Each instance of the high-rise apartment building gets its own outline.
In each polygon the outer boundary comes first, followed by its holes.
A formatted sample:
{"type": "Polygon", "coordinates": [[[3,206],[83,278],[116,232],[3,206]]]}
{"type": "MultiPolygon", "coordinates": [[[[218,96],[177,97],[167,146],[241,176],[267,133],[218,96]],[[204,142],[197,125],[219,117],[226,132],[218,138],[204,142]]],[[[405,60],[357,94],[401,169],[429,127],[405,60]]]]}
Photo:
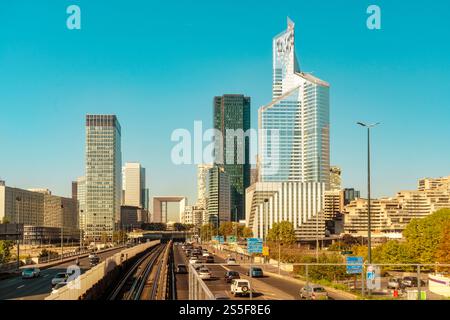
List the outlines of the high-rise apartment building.
{"type": "Polygon", "coordinates": [[[115,115],[86,115],[86,122],[86,225],[84,231],[86,238],[100,240],[104,233],[111,240],[114,230],[119,226],[120,218],[120,210],[122,189],[121,176],[122,161],[121,150],[121,127],[117,118],[115,115]]]}
{"type": "Polygon", "coordinates": [[[245,190],[250,184],[250,136],[246,137],[247,130],[250,130],[250,98],[243,95],[235,94],[228,94],[221,96],[214,97],[214,116],[213,121],[215,129],[221,132],[221,137],[216,137],[216,142],[222,142],[216,145],[215,164],[221,165],[229,177],[231,189],[231,207],[238,220],[245,218],[245,190]]]}
{"type": "Polygon", "coordinates": [[[330,181],[329,112],[329,90],[330,84],[310,74],[301,71],[295,54],[294,23],[288,19],[288,28],[273,39],[273,101],[259,109],[259,127],[262,131],[259,141],[260,172],[261,182],[316,182],[325,183],[328,190],[330,181]]]}
{"type": "Polygon", "coordinates": [[[140,163],[126,163],[123,169],[123,188],[124,192],[123,205],[144,208],[149,205],[146,202],[148,197],[146,187],[145,167],[144,169],[140,163]]]}

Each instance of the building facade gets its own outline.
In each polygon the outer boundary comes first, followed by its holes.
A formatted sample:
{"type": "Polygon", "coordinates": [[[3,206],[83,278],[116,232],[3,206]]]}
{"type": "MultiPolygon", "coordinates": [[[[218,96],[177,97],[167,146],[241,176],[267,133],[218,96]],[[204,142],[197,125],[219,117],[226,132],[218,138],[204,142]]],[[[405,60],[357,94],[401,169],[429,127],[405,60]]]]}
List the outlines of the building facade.
{"type": "Polygon", "coordinates": [[[273,39],[273,101],[259,109],[259,126],[261,130],[259,142],[260,174],[260,182],[316,182],[325,183],[327,190],[330,184],[329,109],[329,84],[313,75],[301,72],[295,53],[294,28],[294,23],[288,19],[288,29],[273,39]]]}
{"type": "Polygon", "coordinates": [[[209,219],[209,223],[219,226],[223,222],[231,221],[231,192],[230,181],[228,175],[222,167],[215,165],[208,171],[207,184],[207,189],[208,203],[207,207],[209,219]]]}
{"type": "MultiPolygon", "coordinates": [[[[384,235],[397,234],[400,238],[402,232],[411,221],[413,219],[418,219],[423,218],[441,209],[450,208],[450,191],[445,183],[440,182],[436,183],[430,181],[425,183],[419,182],[419,190],[398,192],[394,197],[371,200],[371,215],[372,229],[375,234],[386,234],[384,235]]],[[[344,215],[344,230],[346,233],[367,236],[368,220],[367,211],[367,199],[357,198],[345,206],[344,215]]]]}
{"type": "Polygon", "coordinates": [[[122,190],[121,173],[122,164],[121,149],[121,128],[118,120],[115,115],[86,115],[86,213],[85,215],[86,221],[84,233],[87,238],[91,239],[100,240],[104,234],[111,240],[114,232],[120,224],[120,210],[122,190]]]}
{"type": "Polygon", "coordinates": [[[247,209],[248,215],[246,221],[246,225],[251,228],[255,237],[265,238],[268,232],[274,223],[285,221],[289,221],[293,224],[298,240],[302,240],[301,236],[305,234],[305,225],[309,225],[313,221],[318,224],[318,230],[325,230],[325,223],[323,219],[316,220],[323,207],[323,195],[325,191],[325,183],[273,182],[274,183],[260,182],[253,185],[247,189],[247,209]]]}
{"type": "Polygon", "coordinates": [[[231,94],[214,97],[214,119],[213,117],[214,128],[220,132],[221,136],[216,138],[215,163],[223,167],[229,178],[231,190],[231,206],[236,213],[238,220],[245,218],[245,190],[250,184],[250,137],[245,135],[250,128],[250,98],[243,95],[231,94]]]}
{"type": "Polygon", "coordinates": [[[330,169],[330,190],[339,190],[339,192],[342,188],[342,180],[341,176],[342,172],[340,168],[336,166],[332,166],[330,169]]]}
{"type": "Polygon", "coordinates": [[[207,192],[207,181],[208,171],[212,168],[212,164],[200,164],[197,168],[197,202],[196,206],[205,209],[207,208],[208,201],[207,192]]]}
{"type": "Polygon", "coordinates": [[[123,205],[128,206],[133,206],[143,208],[145,208],[146,204],[146,197],[147,199],[146,191],[145,168],[142,167],[140,163],[126,163],[122,170],[123,174],[123,191],[124,198],[122,199],[123,205]]]}

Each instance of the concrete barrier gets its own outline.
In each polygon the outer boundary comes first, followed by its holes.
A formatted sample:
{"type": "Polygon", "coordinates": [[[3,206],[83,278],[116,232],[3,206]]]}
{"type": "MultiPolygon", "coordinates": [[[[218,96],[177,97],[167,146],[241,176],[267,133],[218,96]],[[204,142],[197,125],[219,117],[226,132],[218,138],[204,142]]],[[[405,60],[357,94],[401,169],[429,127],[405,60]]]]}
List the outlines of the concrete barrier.
{"type": "Polygon", "coordinates": [[[108,258],[82,275],[67,283],[67,285],[59,289],[58,292],[51,294],[44,299],[46,300],[78,300],[85,296],[91,288],[97,285],[103,279],[119,266],[120,266],[137,255],[160,243],[160,241],[154,241],[136,246],[122,251],[108,258]]]}

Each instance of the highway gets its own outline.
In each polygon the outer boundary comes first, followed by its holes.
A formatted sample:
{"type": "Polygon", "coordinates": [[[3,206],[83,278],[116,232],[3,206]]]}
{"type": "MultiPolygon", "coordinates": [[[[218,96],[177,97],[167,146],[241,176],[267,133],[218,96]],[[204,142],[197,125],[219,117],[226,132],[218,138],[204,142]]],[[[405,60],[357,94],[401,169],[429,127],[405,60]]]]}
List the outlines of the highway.
{"type": "MultiPolygon", "coordinates": [[[[0,300],[16,299],[19,300],[42,300],[51,293],[52,288],[51,284],[51,280],[57,273],[66,271],[69,266],[74,264],[75,262],[73,261],[65,263],[41,271],[40,277],[32,279],[22,279],[20,275],[13,278],[5,279],[0,281],[0,300]]],[[[126,248],[119,248],[110,251],[98,254],[100,261],[104,261],[107,257],[111,256],[126,248]]],[[[80,259],[80,263],[81,273],[83,273],[90,269],[88,257],[80,259]]]]}

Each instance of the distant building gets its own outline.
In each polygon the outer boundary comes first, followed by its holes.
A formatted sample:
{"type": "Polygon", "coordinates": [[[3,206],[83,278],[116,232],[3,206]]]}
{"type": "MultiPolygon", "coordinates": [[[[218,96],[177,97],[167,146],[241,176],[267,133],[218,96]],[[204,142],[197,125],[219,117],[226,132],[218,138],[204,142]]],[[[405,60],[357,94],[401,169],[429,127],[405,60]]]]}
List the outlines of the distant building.
{"type": "Polygon", "coordinates": [[[450,176],[446,177],[436,178],[428,178],[420,179],[418,185],[418,190],[420,191],[433,190],[450,190],[450,176]]]}
{"type": "Polygon", "coordinates": [[[131,230],[131,229],[140,227],[141,225],[139,218],[142,214],[141,212],[143,209],[139,207],[131,206],[121,206],[121,229],[124,230],[131,230]]]}
{"type": "Polygon", "coordinates": [[[195,206],[186,206],[185,209],[183,217],[181,221],[181,223],[189,225],[193,225],[194,227],[198,229],[202,226],[204,213],[207,212],[205,209],[195,206]]]}
{"type": "Polygon", "coordinates": [[[122,187],[122,177],[121,172],[122,164],[121,141],[121,127],[117,118],[115,115],[86,115],[86,211],[85,215],[86,221],[84,233],[87,238],[94,240],[99,241],[105,233],[111,241],[114,232],[120,224],[122,187]]]}
{"type": "Polygon", "coordinates": [[[207,193],[207,179],[208,171],[212,168],[212,164],[200,164],[197,168],[197,202],[196,206],[202,208],[206,209],[207,207],[208,202],[207,193]]]}
{"type": "MultiPolygon", "coordinates": [[[[398,192],[395,196],[390,198],[371,199],[371,217],[372,227],[374,234],[397,234],[400,238],[402,232],[411,221],[412,219],[425,217],[440,209],[450,208],[450,190],[444,184],[438,183],[424,183],[423,188],[419,182],[421,190],[411,191],[404,191],[398,192]]],[[[367,199],[363,199],[357,198],[345,206],[344,223],[344,231],[347,233],[367,236],[367,222],[368,218],[367,213],[367,199]]]]}
{"type": "Polygon", "coordinates": [[[244,136],[250,128],[251,111],[250,108],[250,97],[238,94],[227,94],[222,96],[216,96],[214,99],[214,114],[213,121],[215,129],[221,132],[221,137],[216,137],[216,142],[221,142],[216,144],[215,164],[221,165],[229,178],[231,190],[231,206],[237,213],[239,219],[245,219],[245,190],[250,184],[250,137],[244,136]],[[231,135],[232,139],[228,142],[227,135],[231,135]]]}
{"type": "Polygon", "coordinates": [[[251,180],[250,185],[252,185],[260,181],[259,180],[258,174],[259,176],[258,168],[252,168],[251,171],[251,180]]]}
{"type": "Polygon", "coordinates": [[[332,166],[331,168],[330,166],[330,190],[341,190],[342,188],[341,183],[342,185],[341,170],[340,168],[336,166],[332,166]]]}
{"type": "Polygon", "coordinates": [[[71,196],[72,194],[72,199],[77,200],[78,191],[77,188],[78,190],[78,185],[77,181],[72,181],[71,188],[72,186],[72,191],[71,196]]]}
{"type": "Polygon", "coordinates": [[[15,223],[24,224],[24,231],[34,229],[28,227],[40,227],[42,231],[48,228],[55,228],[59,230],[59,238],[61,238],[61,232],[64,239],[67,240],[78,238],[79,231],[78,212],[78,206],[77,201],[70,198],[66,198],[53,195],[46,189],[32,189],[40,191],[39,192],[9,187],[5,185],[0,185],[0,220],[6,219],[11,223],[15,223]]]}
{"type": "Polygon", "coordinates": [[[344,191],[340,190],[328,190],[324,192],[324,200],[323,211],[325,220],[332,220],[344,211],[344,191]]]}
{"type": "Polygon", "coordinates": [[[207,189],[208,203],[207,207],[209,218],[209,222],[217,226],[221,223],[231,221],[232,214],[231,211],[231,187],[229,177],[228,175],[221,166],[215,166],[208,170],[207,185],[207,189]]]}
{"type": "Polygon", "coordinates": [[[358,191],[354,189],[347,188],[343,190],[344,192],[344,205],[347,205],[354,200],[358,198],[360,198],[360,191],[358,191]]]}
{"type": "Polygon", "coordinates": [[[86,229],[86,178],[84,177],[79,177],[76,182],[77,186],[77,195],[76,197],[78,202],[79,222],[79,227],[82,231],[86,229]]]}
{"type": "Polygon", "coordinates": [[[278,222],[287,221],[292,222],[296,233],[297,239],[302,240],[302,236],[309,237],[310,232],[313,231],[309,226],[313,223],[315,227],[318,222],[320,234],[324,235],[325,225],[325,220],[317,215],[323,210],[323,198],[325,190],[325,184],[323,183],[267,182],[259,182],[247,188],[246,202],[248,215],[246,221],[246,225],[253,230],[253,236],[264,238],[274,223],[278,222]]]}
{"type": "Polygon", "coordinates": [[[124,197],[122,202],[126,206],[133,206],[142,208],[146,208],[147,204],[146,203],[146,199],[148,198],[146,186],[145,168],[142,167],[140,163],[126,163],[122,170],[123,174],[123,183],[124,197]]]}

